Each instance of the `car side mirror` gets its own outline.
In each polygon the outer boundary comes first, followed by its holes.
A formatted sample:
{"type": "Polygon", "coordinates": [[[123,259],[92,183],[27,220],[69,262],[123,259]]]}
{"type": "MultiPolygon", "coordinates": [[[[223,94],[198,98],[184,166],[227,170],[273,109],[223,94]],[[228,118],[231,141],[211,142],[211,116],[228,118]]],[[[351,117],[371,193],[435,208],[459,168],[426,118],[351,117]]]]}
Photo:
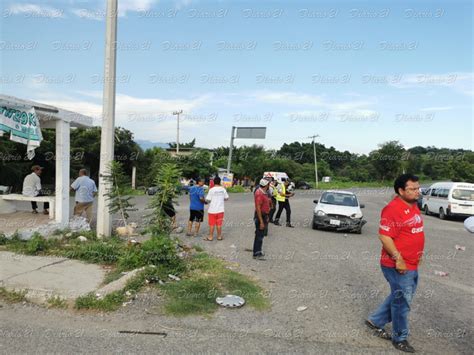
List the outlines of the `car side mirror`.
{"type": "Polygon", "coordinates": [[[360,204],[360,208],[365,208],[365,204],[360,204]]]}
{"type": "Polygon", "coordinates": [[[317,204],[319,201],[317,200],[313,200],[313,203],[317,204]]]}

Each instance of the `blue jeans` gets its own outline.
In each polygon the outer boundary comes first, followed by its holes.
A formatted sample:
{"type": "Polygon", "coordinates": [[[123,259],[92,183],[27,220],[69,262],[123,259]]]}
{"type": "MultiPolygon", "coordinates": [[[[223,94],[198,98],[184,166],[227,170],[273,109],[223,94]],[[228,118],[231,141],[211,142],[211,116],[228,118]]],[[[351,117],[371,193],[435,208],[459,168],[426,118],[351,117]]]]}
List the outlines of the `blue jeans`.
{"type": "Polygon", "coordinates": [[[391,288],[391,293],[377,309],[376,311],[369,316],[369,320],[376,326],[382,328],[388,323],[392,322],[392,342],[400,342],[407,339],[409,333],[408,320],[408,316],[410,309],[410,305],[416,290],[418,281],[418,273],[416,270],[412,271],[411,270],[404,274],[400,274],[395,268],[390,268],[382,266],[382,271],[391,288]]]}

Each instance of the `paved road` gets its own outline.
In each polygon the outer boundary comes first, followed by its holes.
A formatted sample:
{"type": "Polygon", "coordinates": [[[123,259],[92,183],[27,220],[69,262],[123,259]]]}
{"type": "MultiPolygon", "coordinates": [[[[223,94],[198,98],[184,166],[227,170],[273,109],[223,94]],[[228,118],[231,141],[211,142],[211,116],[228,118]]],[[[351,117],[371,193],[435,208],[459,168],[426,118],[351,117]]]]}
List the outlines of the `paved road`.
{"type": "MultiPolygon", "coordinates": [[[[265,352],[325,353],[344,352],[367,353],[396,353],[388,342],[369,336],[362,324],[364,319],[387,294],[388,288],[378,266],[380,247],[377,237],[378,217],[381,209],[391,198],[391,190],[358,190],[359,199],[366,205],[364,212],[367,220],[362,235],[315,231],[309,227],[315,195],[311,192],[299,192],[292,202],[294,229],[283,227],[272,227],[264,245],[268,261],[254,261],[246,248],[251,248],[253,240],[252,214],[253,214],[252,194],[233,194],[226,206],[226,219],[224,229],[225,241],[208,243],[196,238],[180,237],[190,244],[200,244],[210,252],[235,263],[237,269],[258,279],[271,299],[272,307],[270,311],[256,312],[247,307],[237,310],[221,310],[211,318],[196,317],[174,318],[159,315],[160,297],[153,289],[141,295],[134,304],[113,314],[98,315],[43,309],[35,306],[5,305],[0,310],[3,335],[0,339],[0,351],[26,352],[49,351],[109,352],[113,351],[136,352],[248,352],[252,351],[265,352]],[[121,329],[167,331],[169,336],[165,338],[149,335],[124,335],[116,333],[121,329]],[[304,312],[296,312],[298,306],[308,307],[304,312]]],[[[460,221],[443,221],[431,216],[425,217],[426,245],[426,261],[420,271],[420,283],[411,311],[412,343],[419,352],[433,354],[469,354],[473,352],[472,323],[474,289],[472,283],[474,238],[465,231],[460,221]],[[449,276],[441,277],[434,274],[436,270],[449,272],[449,276]],[[455,250],[456,243],[467,248],[464,252],[455,250]]],[[[188,216],[187,196],[182,196],[177,210],[179,222],[185,224],[188,216]]],[[[147,197],[139,197],[137,202],[140,207],[146,206],[147,197]]],[[[131,216],[138,220],[142,212],[131,216]]]]}

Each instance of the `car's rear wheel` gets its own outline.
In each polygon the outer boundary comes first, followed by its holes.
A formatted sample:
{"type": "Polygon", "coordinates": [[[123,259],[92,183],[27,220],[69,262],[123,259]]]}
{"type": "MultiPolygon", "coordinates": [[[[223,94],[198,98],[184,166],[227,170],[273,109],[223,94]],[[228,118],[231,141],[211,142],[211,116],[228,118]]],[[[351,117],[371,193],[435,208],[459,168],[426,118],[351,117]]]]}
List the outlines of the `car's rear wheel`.
{"type": "Polygon", "coordinates": [[[443,208],[440,208],[439,213],[439,217],[441,220],[445,220],[447,217],[445,213],[443,208]]]}

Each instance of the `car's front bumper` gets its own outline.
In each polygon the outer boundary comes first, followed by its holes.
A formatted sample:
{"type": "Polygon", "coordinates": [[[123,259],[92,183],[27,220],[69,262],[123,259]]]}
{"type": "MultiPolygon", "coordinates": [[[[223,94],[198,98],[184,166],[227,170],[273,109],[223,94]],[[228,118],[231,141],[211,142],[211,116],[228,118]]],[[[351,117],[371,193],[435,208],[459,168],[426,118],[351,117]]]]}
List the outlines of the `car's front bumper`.
{"type": "Polygon", "coordinates": [[[332,229],[340,231],[356,231],[361,229],[363,225],[367,223],[362,217],[358,219],[340,215],[327,215],[321,216],[314,214],[313,217],[313,224],[321,228],[325,228],[332,229]]]}

